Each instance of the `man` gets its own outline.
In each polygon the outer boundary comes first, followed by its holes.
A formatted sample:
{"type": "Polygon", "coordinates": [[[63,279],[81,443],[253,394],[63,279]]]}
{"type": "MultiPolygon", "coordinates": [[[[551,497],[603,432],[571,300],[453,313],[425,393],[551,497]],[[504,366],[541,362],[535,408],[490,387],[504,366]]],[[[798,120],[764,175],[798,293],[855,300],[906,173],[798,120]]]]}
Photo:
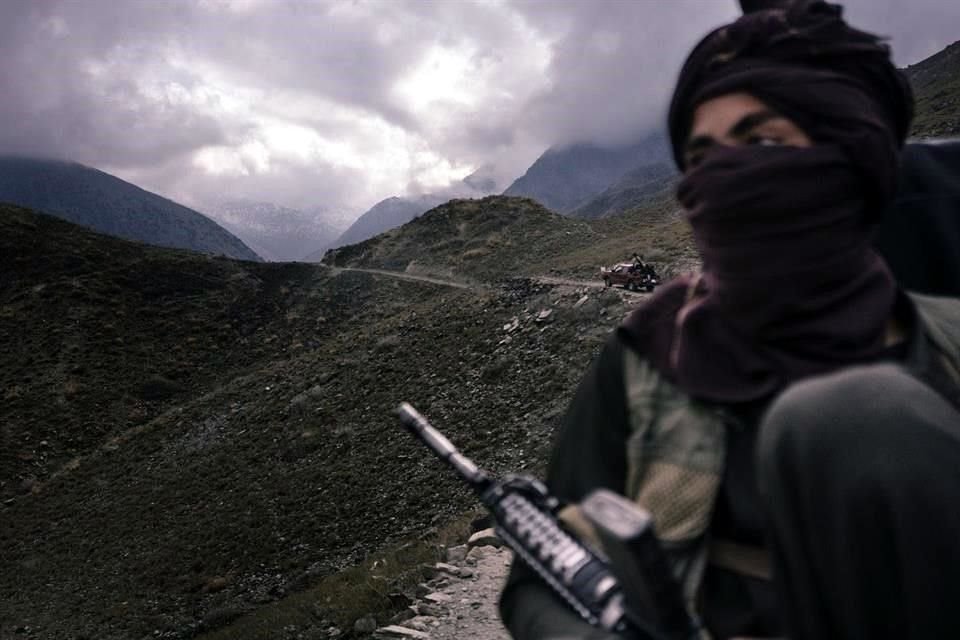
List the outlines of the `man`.
{"type": "MultiPolygon", "coordinates": [[[[907,295],[871,244],[873,229],[893,195],[900,152],[912,118],[912,94],[879,38],[847,26],[837,6],[820,1],[800,0],[748,15],[708,35],[692,52],[680,75],[668,118],[675,160],[685,176],[677,192],[703,260],[703,273],[666,283],[613,334],[579,387],[558,435],[547,481],[556,496],[574,504],[597,486],[621,492],[650,511],[690,608],[715,638],[786,636],[795,639],[959,638],[960,511],[954,507],[960,494],[960,300],[907,295]]],[[[575,617],[525,567],[515,564],[501,601],[501,614],[515,638],[607,638],[575,617]]]]}
{"type": "Polygon", "coordinates": [[[904,149],[897,196],[889,209],[885,212],[874,243],[902,286],[913,291],[938,295],[960,296],[960,139],[933,143],[911,143],[904,149]]]}

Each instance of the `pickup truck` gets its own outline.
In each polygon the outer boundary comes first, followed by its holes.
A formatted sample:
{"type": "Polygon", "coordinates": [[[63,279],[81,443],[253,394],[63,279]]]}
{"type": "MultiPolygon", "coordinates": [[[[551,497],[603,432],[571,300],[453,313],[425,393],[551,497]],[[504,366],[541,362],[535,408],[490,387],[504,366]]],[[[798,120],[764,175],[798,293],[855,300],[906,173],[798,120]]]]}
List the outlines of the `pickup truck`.
{"type": "Polygon", "coordinates": [[[601,267],[600,274],[606,286],[621,285],[625,288],[632,291],[651,291],[659,284],[660,280],[653,267],[648,264],[620,263],[610,267],[601,267]]]}

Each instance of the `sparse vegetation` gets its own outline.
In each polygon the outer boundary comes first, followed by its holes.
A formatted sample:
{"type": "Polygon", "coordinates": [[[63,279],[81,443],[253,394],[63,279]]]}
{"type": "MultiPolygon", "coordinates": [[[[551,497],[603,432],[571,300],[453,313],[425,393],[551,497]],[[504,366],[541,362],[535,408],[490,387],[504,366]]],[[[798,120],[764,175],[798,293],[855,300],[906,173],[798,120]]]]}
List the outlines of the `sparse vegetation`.
{"type": "Polygon", "coordinates": [[[331,265],[429,272],[439,272],[468,281],[495,282],[509,276],[533,276],[548,273],[583,278],[596,278],[599,265],[621,261],[637,250],[645,255],[653,251],[659,251],[657,265],[666,275],[697,268],[697,260],[687,226],[676,214],[677,208],[671,192],[661,192],[658,197],[621,215],[587,221],[556,215],[529,199],[493,196],[478,200],[452,201],[391,232],[328,254],[325,261],[331,265]]]}
{"type": "Polygon", "coordinates": [[[956,136],[960,135],[960,42],[956,42],[943,50],[916,64],[907,67],[905,71],[914,89],[916,100],[916,114],[911,135],[920,138],[935,138],[956,136]]]}
{"type": "Polygon", "coordinates": [[[348,272],[336,274],[318,265],[238,262],[130,243],[98,235],[53,218],[9,207],[0,210],[0,348],[4,349],[0,494],[5,525],[0,530],[0,595],[5,603],[2,624],[26,625],[44,637],[188,637],[265,612],[368,558],[372,550],[402,545],[476,507],[474,499],[389,414],[400,400],[412,401],[472,457],[495,472],[541,471],[556,419],[603,338],[625,312],[623,301],[588,312],[573,305],[586,292],[532,284],[523,278],[467,290],[348,272]],[[552,309],[549,323],[534,322],[542,309],[552,309]]]}

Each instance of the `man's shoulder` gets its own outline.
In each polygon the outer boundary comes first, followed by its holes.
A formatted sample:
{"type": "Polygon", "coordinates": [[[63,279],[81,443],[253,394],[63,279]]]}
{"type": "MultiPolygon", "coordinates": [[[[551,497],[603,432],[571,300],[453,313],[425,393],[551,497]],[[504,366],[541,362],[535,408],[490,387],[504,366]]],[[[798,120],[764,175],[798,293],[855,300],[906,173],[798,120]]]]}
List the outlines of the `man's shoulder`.
{"type": "MultiPolygon", "coordinates": [[[[916,305],[918,309],[925,319],[932,319],[938,322],[960,320],[960,298],[951,296],[941,296],[917,293],[912,291],[907,293],[916,305]]],[[[956,330],[960,333],[960,326],[956,330]]]]}
{"type": "Polygon", "coordinates": [[[915,304],[926,332],[942,348],[956,360],[960,361],[960,298],[928,295],[909,292],[909,296],[915,304]]]}

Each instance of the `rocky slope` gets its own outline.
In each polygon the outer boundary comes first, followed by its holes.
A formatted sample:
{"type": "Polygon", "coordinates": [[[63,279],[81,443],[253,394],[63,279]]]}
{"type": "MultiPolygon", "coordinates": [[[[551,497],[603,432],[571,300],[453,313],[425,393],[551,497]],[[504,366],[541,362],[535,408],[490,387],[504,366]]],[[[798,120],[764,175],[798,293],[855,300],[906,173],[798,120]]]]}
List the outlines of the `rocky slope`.
{"type": "Polygon", "coordinates": [[[626,173],[601,193],[583,205],[569,213],[573,217],[591,219],[613,216],[637,208],[654,201],[663,194],[674,189],[678,179],[677,169],[665,162],[640,166],[626,173]]]}
{"type": "Polygon", "coordinates": [[[920,138],[936,138],[960,136],[960,40],[932,56],[904,70],[914,89],[916,100],[916,114],[911,135],[920,138]]]}
{"type": "Polygon", "coordinates": [[[0,201],[38,210],[110,235],[160,246],[186,249],[245,260],[259,260],[258,256],[239,239],[210,219],[195,211],[98,170],[78,164],[53,160],[7,156],[0,156],[0,201]]]}
{"type": "Polygon", "coordinates": [[[527,171],[504,191],[502,195],[532,198],[544,206],[558,213],[568,213],[582,206],[601,193],[628,172],[639,167],[662,162],[667,159],[665,142],[662,136],[652,136],[637,143],[613,148],[601,147],[589,144],[577,144],[562,148],[551,148],[544,152],[527,171]]]}
{"type": "MultiPolygon", "coordinates": [[[[429,194],[415,197],[391,197],[381,201],[364,213],[333,242],[329,246],[336,247],[358,243],[406,223],[430,209],[450,199],[444,196],[429,194]]],[[[325,249],[319,249],[306,256],[309,261],[319,261],[323,256],[325,249]]]]}
{"type": "Polygon", "coordinates": [[[556,254],[570,251],[589,242],[595,235],[587,223],[564,217],[550,211],[531,199],[496,196],[490,196],[479,200],[454,200],[433,209],[405,225],[361,243],[341,248],[327,255],[325,262],[335,266],[358,266],[421,273],[430,273],[482,281],[494,281],[505,276],[531,275],[539,269],[542,261],[556,254]]]}
{"type": "MultiPolygon", "coordinates": [[[[393,602],[364,575],[344,584],[341,570],[401,544],[389,566],[406,566],[430,550],[417,540],[432,526],[445,527],[476,507],[474,501],[438,462],[396,425],[390,411],[402,399],[416,404],[467,453],[495,472],[540,470],[559,413],[600,343],[632,303],[617,292],[544,285],[521,279],[464,289],[340,271],[316,265],[239,262],[133,244],[97,235],[56,219],[8,207],[0,214],[0,348],[4,349],[0,482],[4,526],[0,528],[1,638],[20,630],[44,638],[194,637],[239,620],[230,637],[287,637],[242,632],[286,607],[300,612],[299,597],[309,598],[323,616],[348,629],[357,607],[390,613],[393,602]]],[[[423,577],[385,577],[394,588],[423,577]]]]}
{"type": "Polygon", "coordinates": [[[501,196],[492,196],[478,200],[455,200],[430,211],[400,228],[367,241],[331,252],[325,260],[330,265],[387,269],[412,273],[433,274],[480,282],[495,282],[505,277],[550,274],[581,278],[597,278],[599,266],[621,261],[636,251],[657,264],[657,268],[667,275],[697,269],[698,262],[687,226],[679,216],[671,191],[666,189],[621,215],[592,220],[581,220],[553,213],[532,199],[501,196]]]}

